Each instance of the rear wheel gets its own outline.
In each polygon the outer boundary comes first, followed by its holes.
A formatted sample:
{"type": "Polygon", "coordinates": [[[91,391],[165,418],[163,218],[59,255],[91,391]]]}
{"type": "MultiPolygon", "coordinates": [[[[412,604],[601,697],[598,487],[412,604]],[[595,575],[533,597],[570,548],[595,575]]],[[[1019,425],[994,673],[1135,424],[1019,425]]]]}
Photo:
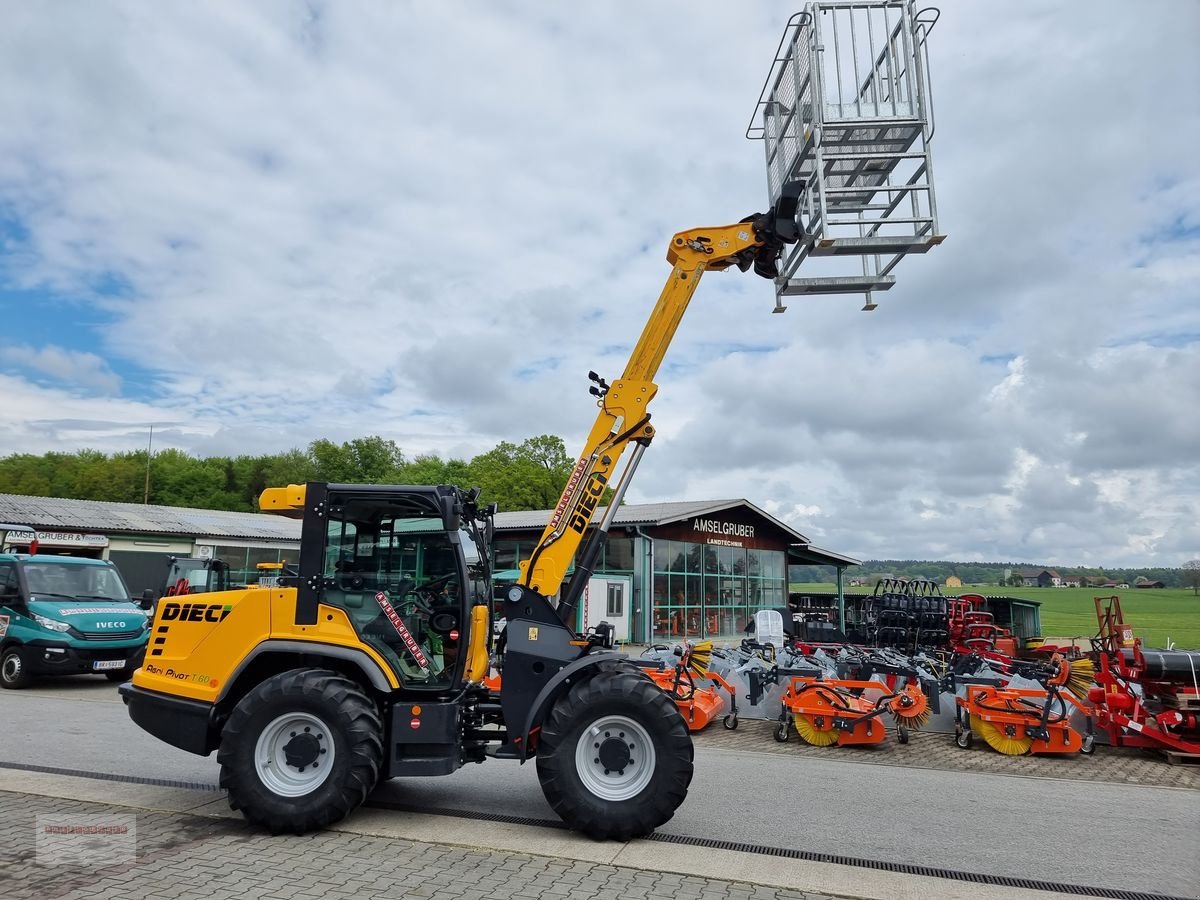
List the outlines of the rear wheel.
{"type": "Polygon", "coordinates": [[[693,747],[684,721],[673,702],[644,675],[622,669],[600,671],[586,681],[575,685],[557,701],[541,730],[536,759],[539,779],[548,802],[568,825],[595,838],[626,840],[646,834],[669,820],[684,799],[693,773],[693,747]]]}
{"type": "Polygon", "coordinates": [[[29,685],[31,677],[25,667],[22,654],[19,647],[9,647],[0,656],[0,686],[7,689],[21,689],[29,685]]]}
{"type": "Polygon", "coordinates": [[[296,669],[264,680],[238,703],[223,730],[218,760],[221,766],[220,784],[228,793],[230,805],[250,821],[276,833],[288,831],[298,834],[317,829],[342,819],[362,803],[378,781],[383,757],[382,724],[374,704],[357,683],[333,671],[296,669]]]}

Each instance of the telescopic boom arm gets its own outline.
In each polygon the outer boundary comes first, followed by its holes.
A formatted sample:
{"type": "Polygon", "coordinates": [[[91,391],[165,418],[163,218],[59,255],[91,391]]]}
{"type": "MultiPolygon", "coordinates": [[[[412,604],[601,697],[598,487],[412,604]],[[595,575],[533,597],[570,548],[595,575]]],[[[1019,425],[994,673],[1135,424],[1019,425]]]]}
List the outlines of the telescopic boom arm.
{"type": "Polygon", "coordinates": [[[529,558],[520,562],[520,584],[548,598],[558,591],[607,487],[615,489],[605,515],[590,536],[569,590],[558,608],[564,622],[569,619],[604,545],[611,522],[640,459],[655,434],[648,410],[658,388],[653,381],[703,273],[710,270],[723,270],[735,265],[744,272],[753,266],[758,275],[774,279],[784,244],[797,241],[794,200],[785,196],[776,209],[750,217],[737,224],[684,231],[673,236],[666,255],[673,268],[620,378],[610,384],[593,372],[591,394],[598,398],[599,413],[550,520],[529,558]],[[613,474],[624,450],[632,443],[635,449],[617,484],[612,484],[613,474]]]}

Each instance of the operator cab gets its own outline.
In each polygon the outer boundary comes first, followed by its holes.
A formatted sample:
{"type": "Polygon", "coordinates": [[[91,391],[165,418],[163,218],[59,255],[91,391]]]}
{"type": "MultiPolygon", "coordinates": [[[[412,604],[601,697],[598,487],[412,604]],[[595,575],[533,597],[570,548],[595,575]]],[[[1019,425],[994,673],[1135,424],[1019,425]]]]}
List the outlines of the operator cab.
{"type": "MultiPolygon", "coordinates": [[[[327,485],[323,516],[306,515],[302,537],[298,621],[302,616],[307,585],[319,584],[317,603],[343,610],[362,641],[381,655],[406,689],[444,693],[461,686],[469,617],[479,573],[476,568],[483,557],[469,518],[462,515],[460,498],[438,487],[355,486],[327,485]],[[320,551],[312,554],[304,543],[320,537],[320,551]]],[[[309,485],[308,504],[314,503],[313,485],[309,485]]]]}

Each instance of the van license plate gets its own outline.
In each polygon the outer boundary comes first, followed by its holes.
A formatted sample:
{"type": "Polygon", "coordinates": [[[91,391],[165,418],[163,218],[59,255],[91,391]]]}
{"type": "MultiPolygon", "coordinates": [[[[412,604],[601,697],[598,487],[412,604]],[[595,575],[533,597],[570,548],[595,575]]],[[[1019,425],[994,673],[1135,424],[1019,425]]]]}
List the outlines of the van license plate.
{"type": "Polygon", "coordinates": [[[124,669],[126,662],[122,659],[115,660],[93,661],[93,671],[114,670],[124,669]]]}

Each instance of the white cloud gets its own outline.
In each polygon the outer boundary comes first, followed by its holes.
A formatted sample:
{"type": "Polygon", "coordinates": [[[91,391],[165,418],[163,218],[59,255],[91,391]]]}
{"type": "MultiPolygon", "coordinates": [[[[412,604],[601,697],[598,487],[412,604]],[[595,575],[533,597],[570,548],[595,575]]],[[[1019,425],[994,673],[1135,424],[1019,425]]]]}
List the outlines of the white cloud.
{"type": "MultiPolygon", "coordinates": [[[[200,6],[89,3],[64,19],[33,5],[13,7],[0,38],[0,221],[17,220],[26,236],[4,241],[0,287],[53,291],[45,319],[88,304],[102,315],[91,346],[60,351],[21,333],[5,337],[55,388],[7,375],[0,452],[139,447],[147,424],[161,422],[166,441],[198,453],[259,452],[380,432],[409,450],[471,455],[504,440],[550,431],[577,447],[592,420],[585,372],[617,375],[666,274],[665,242],[679,228],[732,221],[764,205],[761,148],[740,137],[790,7],[757,4],[732,16],[714,1],[611,7],[404,5],[222,2],[200,6]],[[118,381],[126,361],[148,374],[118,381]],[[116,279],[122,290],[96,293],[101,279],[116,279]]],[[[663,368],[654,418],[660,434],[631,491],[630,500],[745,496],[836,551],[882,556],[1174,563],[1200,554],[1195,512],[1200,368],[1197,225],[1200,125],[1197,5],[1144,3],[1133,28],[1122,5],[1029,2],[958,4],[946,10],[930,41],[938,133],[933,147],[945,245],[898,268],[899,283],[868,316],[847,298],[792,299],[786,317],[771,316],[771,287],[751,276],[715,272],[704,280],[663,368]]]]}
{"type": "Polygon", "coordinates": [[[40,374],[88,393],[112,394],[118,391],[121,383],[120,378],[112,372],[105,360],[93,353],[72,351],[53,345],[36,348],[25,345],[0,346],[0,364],[31,369],[40,374]]]}

